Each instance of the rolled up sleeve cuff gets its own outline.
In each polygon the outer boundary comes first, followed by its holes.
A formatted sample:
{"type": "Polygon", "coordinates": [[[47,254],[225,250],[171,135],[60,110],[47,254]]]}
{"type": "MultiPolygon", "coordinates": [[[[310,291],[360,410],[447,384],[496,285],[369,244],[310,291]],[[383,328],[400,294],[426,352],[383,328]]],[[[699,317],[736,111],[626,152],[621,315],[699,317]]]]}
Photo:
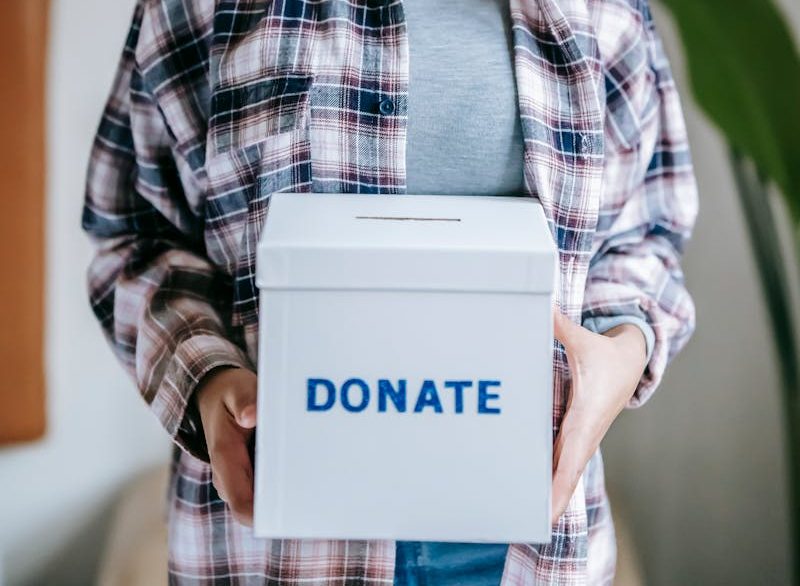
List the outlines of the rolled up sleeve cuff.
{"type": "Polygon", "coordinates": [[[206,374],[219,367],[236,367],[252,369],[249,359],[237,345],[222,337],[210,334],[202,334],[189,337],[179,344],[168,364],[167,370],[158,391],[151,404],[151,408],[175,442],[183,449],[194,456],[206,461],[208,460],[205,438],[199,416],[192,400],[196,387],[206,374]]]}
{"type": "Polygon", "coordinates": [[[644,336],[646,344],[647,362],[649,364],[655,343],[655,334],[651,326],[640,317],[628,315],[619,315],[615,316],[595,316],[587,318],[583,321],[583,326],[596,333],[601,334],[623,324],[632,324],[639,328],[644,336]]]}

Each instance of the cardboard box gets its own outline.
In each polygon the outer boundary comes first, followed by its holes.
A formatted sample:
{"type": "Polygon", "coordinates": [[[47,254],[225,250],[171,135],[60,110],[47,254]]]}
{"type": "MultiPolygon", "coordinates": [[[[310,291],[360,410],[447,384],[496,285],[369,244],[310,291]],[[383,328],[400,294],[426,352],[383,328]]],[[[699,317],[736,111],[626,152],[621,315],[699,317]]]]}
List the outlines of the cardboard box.
{"type": "Polygon", "coordinates": [[[471,542],[549,542],[552,426],[552,296],[557,254],[540,205],[531,198],[514,197],[297,194],[274,194],[257,253],[257,281],[260,291],[259,396],[255,473],[255,535],[278,538],[387,539],[471,542]]]}

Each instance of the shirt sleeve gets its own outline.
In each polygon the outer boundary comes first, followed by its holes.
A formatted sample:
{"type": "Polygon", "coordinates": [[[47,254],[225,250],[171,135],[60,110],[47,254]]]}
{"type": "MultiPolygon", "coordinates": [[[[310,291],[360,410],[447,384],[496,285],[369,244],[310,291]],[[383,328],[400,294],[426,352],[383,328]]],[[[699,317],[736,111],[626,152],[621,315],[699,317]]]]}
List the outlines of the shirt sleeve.
{"type": "Polygon", "coordinates": [[[598,222],[598,229],[588,275],[582,315],[583,324],[593,329],[608,324],[608,319],[624,319],[648,327],[652,333],[646,370],[629,404],[632,408],[644,403],[657,387],[669,362],[687,342],[696,325],[694,305],[686,288],[680,262],[685,243],[690,236],[697,213],[697,191],[682,110],[670,67],[656,32],[647,4],[643,2],[642,27],[637,47],[627,46],[619,58],[608,63],[607,107],[610,112],[610,162],[598,222]],[[642,67],[633,64],[637,49],[642,55],[642,67]],[[632,175],[618,172],[620,168],[633,169],[632,175]],[[626,134],[626,127],[636,129],[626,134]]]}
{"type": "Polygon", "coordinates": [[[194,424],[185,422],[187,404],[198,382],[209,371],[220,366],[250,367],[249,360],[226,327],[230,319],[223,306],[231,300],[231,282],[204,256],[202,216],[197,212],[201,182],[190,163],[176,153],[174,138],[153,95],[144,82],[135,57],[143,14],[141,4],[136,10],[120,66],[93,145],[88,172],[82,225],[97,247],[88,271],[88,285],[91,305],[116,356],[131,375],[145,401],[171,437],[185,450],[202,458],[206,442],[194,424]]]}

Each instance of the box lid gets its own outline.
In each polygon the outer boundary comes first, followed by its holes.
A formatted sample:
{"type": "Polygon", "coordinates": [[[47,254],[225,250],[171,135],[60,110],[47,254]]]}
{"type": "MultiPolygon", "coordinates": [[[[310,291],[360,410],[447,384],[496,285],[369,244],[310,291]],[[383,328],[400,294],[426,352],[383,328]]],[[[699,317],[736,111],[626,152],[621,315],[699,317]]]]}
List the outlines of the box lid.
{"type": "Polygon", "coordinates": [[[260,288],[295,289],[376,289],[550,293],[553,289],[556,251],[541,205],[531,197],[324,194],[276,193],[271,196],[265,224],[257,252],[257,284],[260,288]]]}

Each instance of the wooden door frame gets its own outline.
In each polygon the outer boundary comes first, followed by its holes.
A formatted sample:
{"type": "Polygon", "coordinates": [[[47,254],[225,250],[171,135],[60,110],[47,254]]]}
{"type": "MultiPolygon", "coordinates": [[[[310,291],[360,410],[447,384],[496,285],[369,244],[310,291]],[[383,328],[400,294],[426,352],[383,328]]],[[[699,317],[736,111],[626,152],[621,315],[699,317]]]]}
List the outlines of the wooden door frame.
{"type": "Polygon", "coordinates": [[[0,255],[0,373],[0,444],[36,439],[45,431],[44,319],[45,239],[45,104],[48,9],[48,0],[0,2],[0,94],[0,255]]]}

